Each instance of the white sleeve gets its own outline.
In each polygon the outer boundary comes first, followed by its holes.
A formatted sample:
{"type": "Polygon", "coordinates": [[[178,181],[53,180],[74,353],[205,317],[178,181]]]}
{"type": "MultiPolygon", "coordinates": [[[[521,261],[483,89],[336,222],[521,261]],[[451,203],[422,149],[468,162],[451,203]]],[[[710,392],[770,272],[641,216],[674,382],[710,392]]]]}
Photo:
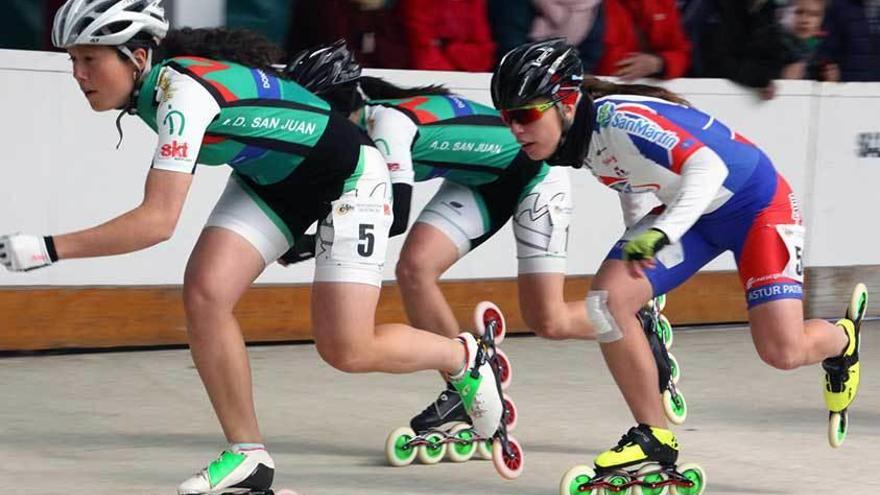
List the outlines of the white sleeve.
{"type": "Polygon", "coordinates": [[[391,108],[376,106],[373,111],[368,122],[369,134],[384,157],[388,166],[392,183],[404,183],[412,185],[414,181],[414,172],[412,158],[412,145],[418,133],[418,127],[410,118],[400,111],[391,108]]]}
{"type": "Polygon", "coordinates": [[[676,242],[691,228],[710,205],[717,195],[729,173],[728,169],[721,158],[712,150],[708,147],[703,147],[690,156],[682,167],[680,187],[674,199],[667,204],[666,211],[658,217],[653,227],[664,232],[672,243],[676,242]]]}
{"type": "Polygon", "coordinates": [[[625,225],[628,230],[643,218],[654,208],[662,204],[652,193],[629,194],[620,192],[619,196],[625,225]]]}
{"type": "Polygon", "coordinates": [[[212,95],[197,81],[166,66],[158,78],[156,100],[158,104],[157,121],[158,143],[153,160],[153,168],[186,173],[194,172],[206,129],[220,112],[220,107],[212,95]]]}

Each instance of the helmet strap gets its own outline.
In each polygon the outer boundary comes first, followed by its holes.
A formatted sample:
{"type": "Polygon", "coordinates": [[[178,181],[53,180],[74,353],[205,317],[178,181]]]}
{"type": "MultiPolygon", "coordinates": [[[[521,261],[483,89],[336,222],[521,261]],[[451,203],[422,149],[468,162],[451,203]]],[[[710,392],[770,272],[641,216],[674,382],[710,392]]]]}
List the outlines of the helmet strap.
{"type": "Polygon", "coordinates": [[[147,55],[143,68],[139,68],[138,63],[131,49],[123,44],[117,47],[132,62],[135,67],[133,74],[134,84],[134,89],[130,95],[127,103],[121,110],[116,120],[116,126],[119,138],[115,149],[119,149],[123,141],[124,136],[121,124],[122,118],[126,115],[133,115],[137,113],[137,101],[139,97],[141,83],[147,74],[152,69],[153,49],[146,47],[147,55]]]}

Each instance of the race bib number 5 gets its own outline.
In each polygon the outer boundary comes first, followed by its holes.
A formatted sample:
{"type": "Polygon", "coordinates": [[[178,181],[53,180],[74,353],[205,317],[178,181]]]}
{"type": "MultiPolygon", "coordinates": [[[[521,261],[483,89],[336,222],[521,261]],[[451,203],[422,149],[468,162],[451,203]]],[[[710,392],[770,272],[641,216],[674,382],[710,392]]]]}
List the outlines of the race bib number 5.
{"type": "Polygon", "coordinates": [[[785,245],[789,255],[789,260],[782,274],[784,277],[792,279],[803,284],[804,276],[804,250],[805,228],[801,225],[792,224],[790,225],[776,225],[776,229],[780,237],[785,245]]]}
{"type": "Polygon", "coordinates": [[[332,203],[332,213],[334,234],[331,252],[331,257],[334,261],[375,264],[384,264],[389,230],[393,218],[391,212],[391,205],[383,199],[350,197],[352,198],[342,198],[332,203]]]}

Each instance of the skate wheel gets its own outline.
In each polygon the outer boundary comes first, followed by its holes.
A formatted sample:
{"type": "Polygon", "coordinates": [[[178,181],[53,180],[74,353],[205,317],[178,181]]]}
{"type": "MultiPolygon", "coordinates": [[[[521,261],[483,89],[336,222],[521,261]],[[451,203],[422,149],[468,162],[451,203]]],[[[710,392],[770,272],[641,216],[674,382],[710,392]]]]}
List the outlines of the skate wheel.
{"type": "Polygon", "coordinates": [[[598,491],[591,489],[581,489],[582,486],[593,480],[596,476],[594,469],[590,466],[584,465],[578,465],[569,469],[563,477],[560,483],[559,495],[590,495],[598,491]]]}
{"type": "Polygon", "coordinates": [[[670,377],[673,383],[677,385],[679,381],[681,374],[681,369],[677,360],[673,354],[669,353],[668,354],[670,369],[670,377]]]}
{"type": "Polygon", "coordinates": [[[863,283],[858,283],[855,287],[852,293],[850,302],[845,316],[852,321],[856,322],[862,319],[866,313],[868,300],[868,293],[866,287],[863,283]]]}
{"type": "Polygon", "coordinates": [[[482,301],[475,306],[474,315],[474,321],[476,330],[479,335],[483,336],[488,325],[494,321],[496,324],[494,336],[494,343],[499,346],[506,336],[506,322],[502,312],[494,303],[487,301],[482,301]]]}
{"type": "Polygon", "coordinates": [[[670,322],[666,316],[661,314],[658,319],[658,324],[657,329],[658,335],[665,346],[667,350],[671,349],[674,339],[673,328],[670,322]]]}
{"type": "Polygon", "coordinates": [[[411,464],[415,459],[417,452],[417,448],[410,443],[416,436],[415,432],[409,427],[400,427],[390,433],[386,441],[385,451],[387,460],[391,466],[400,467],[411,464]]]}
{"type": "Polygon", "coordinates": [[[497,370],[498,376],[502,390],[506,390],[512,385],[512,367],[509,359],[501,349],[496,348],[496,353],[493,359],[495,364],[495,370],[497,370]]]}
{"type": "Polygon", "coordinates": [[[848,430],[848,420],[846,411],[837,413],[835,412],[829,412],[828,437],[829,443],[832,448],[839,448],[844,442],[846,438],[848,430]]]}
{"type": "Polygon", "coordinates": [[[417,456],[420,462],[427,465],[438,464],[446,454],[447,446],[444,442],[445,439],[443,433],[430,433],[425,438],[426,444],[419,446],[417,456]]]}
{"type": "Polygon", "coordinates": [[[680,486],[673,486],[672,491],[673,495],[700,495],[705,489],[707,482],[707,478],[704,469],[697,464],[689,463],[679,467],[680,472],[684,478],[691,482],[692,486],[688,487],[680,486]]]}
{"type": "Polygon", "coordinates": [[[503,394],[502,400],[504,409],[504,419],[506,426],[506,431],[509,433],[515,430],[518,422],[518,412],[515,404],[509,395],[503,394]]]}
{"type": "Polygon", "coordinates": [[[680,425],[684,423],[687,417],[687,404],[683,395],[677,388],[674,395],[670,390],[666,390],[663,392],[662,399],[665,413],[670,422],[676,425],[680,425]]]}
{"type": "Polygon", "coordinates": [[[476,455],[480,458],[484,460],[491,460],[493,457],[493,442],[490,438],[486,440],[482,440],[477,443],[477,450],[476,455]]]}
{"type": "Polygon", "coordinates": [[[468,424],[458,424],[450,431],[450,435],[455,438],[447,447],[447,457],[453,462],[466,462],[472,458],[475,454],[477,449],[476,434],[468,424]]]}
{"type": "Polygon", "coordinates": [[[657,312],[661,312],[665,309],[667,301],[666,294],[661,294],[648,301],[646,305],[649,309],[656,309],[657,312]]]}
{"type": "Polygon", "coordinates": [[[504,450],[500,439],[495,439],[493,443],[492,458],[494,466],[503,479],[512,480],[517,478],[522,474],[524,466],[524,460],[522,447],[512,436],[508,436],[508,446],[511,452],[509,456],[504,450]]]}
{"type": "Polygon", "coordinates": [[[657,464],[643,466],[636,472],[636,477],[639,482],[635,491],[635,495],[666,495],[668,492],[668,484],[663,483],[669,478],[657,464]]]}
{"type": "Polygon", "coordinates": [[[604,480],[607,485],[602,490],[598,492],[598,495],[629,495],[633,492],[631,487],[633,479],[631,476],[625,473],[620,473],[616,474],[612,474],[605,478],[604,480]]]}

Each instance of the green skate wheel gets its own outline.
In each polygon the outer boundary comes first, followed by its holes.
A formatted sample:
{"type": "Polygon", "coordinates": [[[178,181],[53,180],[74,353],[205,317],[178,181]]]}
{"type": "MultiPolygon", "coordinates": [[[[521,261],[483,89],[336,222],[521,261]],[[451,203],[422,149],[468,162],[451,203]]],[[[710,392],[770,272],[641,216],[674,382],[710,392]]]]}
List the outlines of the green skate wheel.
{"type": "Polygon", "coordinates": [[[416,436],[415,432],[409,427],[400,427],[390,433],[386,441],[385,451],[387,460],[391,466],[400,467],[408,465],[414,461],[418,449],[410,443],[416,436]]]}
{"type": "Polygon", "coordinates": [[[633,492],[630,483],[632,482],[632,478],[630,475],[622,473],[617,473],[608,476],[605,480],[607,484],[611,485],[604,488],[598,495],[629,495],[633,492]]]}
{"type": "Polygon", "coordinates": [[[665,308],[667,303],[667,298],[666,294],[662,294],[655,297],[652,301],[658,312],[662,312],[665,308]]]}
{"type": "Polygon", "coordinates": [[[427,465],[438,464],[446,454],[447,446],[444,442],[444,435],[441,433],[430,433],[425,437],[426,445],[419,446],[417,456],[420,462],[427,465]]]}
{"type": "Polygon", "coordinates": [[[828,436],[829,443],[832,448],[839,448],[844,442],[846,438],[848,429],[847,412],[844,411],[839,413],[831,412],[829,413],[828,436]]]}
{"type": "Polygon", "coordinates": [[[674,395],[670,390],[666,390],[663,392],[662,399],[665,413],[670,422],[676,425],[680,425],[684,423],[687,417],[687,404],[683,395],[679,390],[674,389],[674,395]]]}
{"type": "Polygon", "coordinates": [[[673,383],[677,385],[681,376],[681,369],[677,360],[673,354],[668,353],[671,375],[670,373],[670,377],[673,383]]]}
{"type": "Polygon", "coordinates": [[[480,458],[484,460],[491,460],[492,458],[493,443],[491,439],[486,440],[482,440],[477,443],[477,450],[476,455],[480,458]]]}
{"type": "Polygon", "coordinates": [[[478,443],[474,441],[476,434],[469,424],[459,424],[450,431],[450,435],[456,440],[449,444],[447,448],[447,457],[454,462],[466,462],[472,458],[476,452],[478,443]]]}
{"type": "Polygon", "coordinates": [[[524,467],[524,456],[522,447],[514,437],[508,435],[507,440],[510,453],[509,456],[502,445],[501,440],[496,438],[493,443],[492,460],[496,470],[503,479],[510,480],[516,479],[522,474],[524,467]]]}
{"type": "Polygon", "coordinates": [[[650,464],[641,467],[636,473],[636,477],[639,482],[635,491],[635,495],[667,495],[668,491],[668,485],[660,485],[669,478],[657,464],[650,464]]]}
{"type": "Polygon", "coordinates": [[[577,465],[568,470],[560,482],[560,495],[591,495],[598,490],[587,490],[581,491],[579,487],[593,480],[596,476],[594,469],[590,466],[584,465],[577,465]]]}
{"type": "Polygon", "coordinates": [[[866,313],[868,301],[868,293],[866,287],[863,283],[859,283],[855,287],[852,293],[850,302],[845,316],[852,321],[856,322],[862,319],[866,313]]]}
{"type": "Polygon", "coordinates": [[[707,478],[704,470],[697,464],[690,463],[679,467],[679,470],[683,477],[692,483],[692,487],[674,486],[672,490],[673,495],[701,495],[705,489],[707,482],[707,478]]]}
{"type": "Polygon", "coordinates": [[[665,346],[667,350],[671,349],[674,339],[673,328],[670,322],[666,316],[661,314],[658,319],[657,328],[658,335],[665,346]]]}

